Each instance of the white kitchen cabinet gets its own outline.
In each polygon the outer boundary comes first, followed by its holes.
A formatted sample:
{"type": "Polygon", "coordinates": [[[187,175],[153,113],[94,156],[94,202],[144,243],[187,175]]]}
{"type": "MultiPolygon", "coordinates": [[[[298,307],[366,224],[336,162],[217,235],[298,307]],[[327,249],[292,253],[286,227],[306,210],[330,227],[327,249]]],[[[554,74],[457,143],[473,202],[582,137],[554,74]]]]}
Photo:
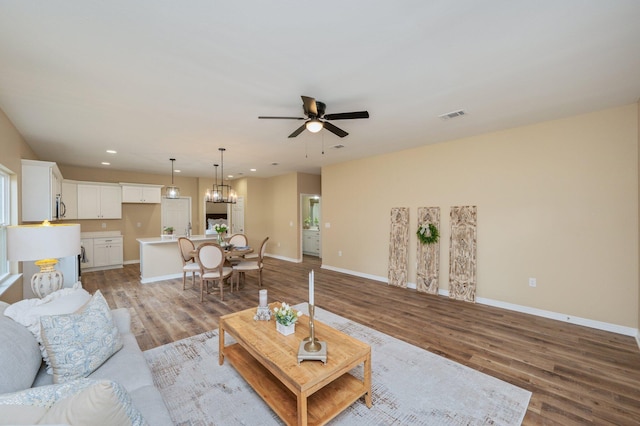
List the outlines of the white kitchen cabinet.
{"type": "Polygon", "coordinates": [[[161,191],[162,185],[154,185],[132,184],[121,183],[122,189],[122,203],[146,203],[161,204],[161,191]]]}
{"type": "Polygon", "coordinates": [[[77,187],[78,201],[78,219],[122,219],[122,194],[120,185],[115,184],[113,185],[86,183],[78,183],[77,187]]]}
{"type": "Polygon", "coordinates": [[[56,164],[52,162],[29,160],[22,160],[22,183],[21,187],[22,215],[22,221],[27,222],[41,222],[44,220],[59,220],[59,215],[58,203],[61,192],[61,187],[62,175],[56,164]]]}
{"type": "Polygon", "coordinates": [[[61,217],[59,217],[63,220],[74,220],[78,219],[78,205],[77,182],[71,181],[63,180],[61,186],[61,204],[62,202],[61,217]]]}
{"type": "Polygon", "coordinates": [[[122,237],[108,237],[106,238],[95,238],[93,241],[93,267],[116,266],[123,266],[123,241],[122,237]]]}
{"type": "Polygon", "coordinates": [[[303,232],[303,253],[309,255],[320,256],[320,230],[309,230],[305,229],[303,232]]]}

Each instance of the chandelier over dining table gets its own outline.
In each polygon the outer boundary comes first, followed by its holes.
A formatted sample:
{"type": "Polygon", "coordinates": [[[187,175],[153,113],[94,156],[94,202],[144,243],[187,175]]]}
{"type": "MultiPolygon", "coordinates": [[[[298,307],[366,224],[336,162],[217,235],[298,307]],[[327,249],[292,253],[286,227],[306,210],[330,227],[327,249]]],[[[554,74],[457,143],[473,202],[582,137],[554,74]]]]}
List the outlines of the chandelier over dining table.
{"type": "Polygon", "coordinates": [[[214,164],[214,183],[212,189],[207,191],[205,198],[206,202],[220,203],[235,204],[237,201],[237,194],[230,185],[224,183],[224,170],[223,155],[226,148],[219,148],[220,153],[221,179],[221,184],[218,183],[218,164],[214,164]]]}

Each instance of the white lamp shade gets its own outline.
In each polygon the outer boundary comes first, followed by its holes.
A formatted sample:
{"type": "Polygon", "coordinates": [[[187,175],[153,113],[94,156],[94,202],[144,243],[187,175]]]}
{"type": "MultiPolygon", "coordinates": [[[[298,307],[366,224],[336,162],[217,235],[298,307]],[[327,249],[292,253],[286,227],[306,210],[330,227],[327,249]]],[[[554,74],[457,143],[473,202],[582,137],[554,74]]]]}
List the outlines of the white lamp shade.
{"type": "Polygon", "coordinates": [[[11,226],[7,227],[7,238],[8,260],[15,261],[28,261],[55,258],[59,258],[78,255],[81,251],[80,234],[80,224],[41,224],[39,225],[31,225],[11,226]]]}

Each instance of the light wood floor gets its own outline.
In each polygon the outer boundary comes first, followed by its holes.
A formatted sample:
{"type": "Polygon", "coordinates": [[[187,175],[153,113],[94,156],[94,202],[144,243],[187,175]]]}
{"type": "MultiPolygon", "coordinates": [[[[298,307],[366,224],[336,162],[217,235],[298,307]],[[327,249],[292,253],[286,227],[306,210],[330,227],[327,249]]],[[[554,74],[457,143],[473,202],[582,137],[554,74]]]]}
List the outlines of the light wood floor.
{"type": "MultiPolygon", "coordinates": [[[[608,424],[625,425],[640,424],[640,351],[634,338],[486,306],[455,301],[439,296],[426,295],[413,290],[397,288],[378,282],[320,269],[320,259],[305,256],[304,263],[298,264],[267,258],[263,279],[271,301],[281,300],[293,304],[308,301],[308,271],[315,269],[316,305],[427,350],[533,392],[524,424],[608,424]]],[[[217,328],[220,315],[256,306],[258,302],[257,276],[248,273],[244,286],[239,292],[225,293],[224,303],[220,301],[217,291],[207,295],[204,303],[200,303],[198,288],[192,288],[189,280],[184,292],[181,279],[145,284],[139,282],[139,265],[127,265],[123,269],[83,273],[83,285],[91,293],[100,288],[112,308],[121,307],[129,308],[132,316],[132,328],[142,349],[148,349],[217,328]]]]}

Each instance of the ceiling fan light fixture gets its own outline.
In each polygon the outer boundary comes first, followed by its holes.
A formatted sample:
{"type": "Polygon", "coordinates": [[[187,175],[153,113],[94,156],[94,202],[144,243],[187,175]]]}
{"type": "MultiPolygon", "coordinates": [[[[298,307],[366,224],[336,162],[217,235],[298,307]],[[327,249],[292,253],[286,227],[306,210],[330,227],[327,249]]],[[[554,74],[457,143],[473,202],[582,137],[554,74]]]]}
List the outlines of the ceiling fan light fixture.
{"type": "Polygon", "coordinates": [[[313,118],[306,122],[306,129],[312,133],[316,133],[323,129],[323,123],[319,120],[315,118],[313,118]]]}

